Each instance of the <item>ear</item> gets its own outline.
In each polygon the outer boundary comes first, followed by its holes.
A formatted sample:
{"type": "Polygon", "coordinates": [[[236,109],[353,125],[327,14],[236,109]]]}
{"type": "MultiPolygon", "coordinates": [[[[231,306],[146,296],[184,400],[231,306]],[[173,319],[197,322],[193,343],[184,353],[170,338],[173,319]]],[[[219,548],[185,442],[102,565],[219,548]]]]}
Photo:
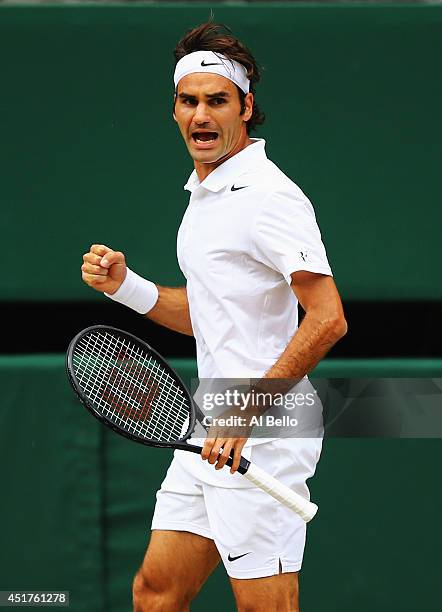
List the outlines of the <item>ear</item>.
{"type": "MultiPolygon", "coordinates": [[[[174,94],[173,108],[174,110],[175,108],[175,107],[177,96],[176,92],[174,94]]],[[[173,109],[173,118],[177,123],[177,119],[175,113],[175,112],[173,109]]]]}
{"type": "Polygon", "coordinates": [[[251,117],[253,113],[253,106],[254,98],[253,94],[250,92],[246,94],[245,101],[245,111],[243,116],[244,120],[244,121],[248,121],[251,117]]]}

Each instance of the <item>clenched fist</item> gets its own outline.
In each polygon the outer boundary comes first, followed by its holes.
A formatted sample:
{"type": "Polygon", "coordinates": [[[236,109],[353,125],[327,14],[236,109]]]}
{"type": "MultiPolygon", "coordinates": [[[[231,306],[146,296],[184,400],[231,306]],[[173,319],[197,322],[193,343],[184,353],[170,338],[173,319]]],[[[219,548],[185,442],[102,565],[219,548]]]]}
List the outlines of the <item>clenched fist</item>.
{"type": "Polygon", "coordinates": [[[83,254],[83,264],[81,267],[83,281],[92,288],[98,291],[107,293],[111,295],[116,292],[126,277],[127,268],[124,254],[118,251],[114,251],[106,246],[93,244],[90,248],[90,252],[83,254]]]}

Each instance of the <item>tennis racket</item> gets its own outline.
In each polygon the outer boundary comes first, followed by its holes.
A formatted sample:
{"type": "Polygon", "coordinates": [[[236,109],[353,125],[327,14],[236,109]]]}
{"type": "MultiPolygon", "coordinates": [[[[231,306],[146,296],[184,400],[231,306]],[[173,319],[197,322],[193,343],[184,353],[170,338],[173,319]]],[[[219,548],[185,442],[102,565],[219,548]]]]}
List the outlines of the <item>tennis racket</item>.
{"type": "MultiPolygon", "coordinates": [[[[197,405],[193,401],[180,377],[154,349],[144,342],[131,334],[112,327],[98,325],[84,329],[73,338],[67,351],[66,364],[69,380],[80,401],[96,418],[119,434],[147,446],[179,449],[200,454],[203,448],[187,441],[191,436],[197,421],[202,424],[203,416],[197,405]]],[[[238,472],[258,487],[298,514],[307,522],[315,516],[318,508],[315,504],[304,498],[241,456],[238,472]]],[[[232,466],[231,456],[226,464],[232,466]]]]}

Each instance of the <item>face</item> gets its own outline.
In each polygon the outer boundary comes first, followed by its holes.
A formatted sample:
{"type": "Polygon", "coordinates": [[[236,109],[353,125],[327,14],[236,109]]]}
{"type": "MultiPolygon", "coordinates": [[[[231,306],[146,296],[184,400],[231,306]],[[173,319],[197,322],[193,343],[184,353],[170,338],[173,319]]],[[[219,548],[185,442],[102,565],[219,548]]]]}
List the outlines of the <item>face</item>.
{"type": "Polygon", "coordinates": [[[194,159],[196,168],[199,164],[211,164],[218,165],[246,146],[249,141],[246,128],[246,122],[251,116],[253,108],[253,97],[251,93],[247,94],[245,102],[246,108],[245,112],[240,116],[241,106],[238,92],[234,83],[220,75],[205,73],[193,73],[182,78],[178,84],[174,112],[174,118],[177,122],[190,155],[194,159]]]}

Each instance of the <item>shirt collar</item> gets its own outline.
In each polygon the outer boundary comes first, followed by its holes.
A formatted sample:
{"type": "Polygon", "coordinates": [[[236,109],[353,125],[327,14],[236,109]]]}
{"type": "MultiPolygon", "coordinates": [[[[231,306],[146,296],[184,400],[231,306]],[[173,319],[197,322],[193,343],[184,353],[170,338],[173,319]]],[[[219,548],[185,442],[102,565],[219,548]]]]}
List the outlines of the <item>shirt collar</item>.
{"type": "Polygon", "coordinates": [[[227,185],[234,182],[237,177],[256,165],[256,163],[266,158],[265,147],[265,139],[252,139],[252,144],[243,149],[238,153],[221,164],[213,171],[200,183],[195,169],[191,174],[184,188],[192,192],[200,185],[206,189],[213,192],[218,192],[227,185]]]}

